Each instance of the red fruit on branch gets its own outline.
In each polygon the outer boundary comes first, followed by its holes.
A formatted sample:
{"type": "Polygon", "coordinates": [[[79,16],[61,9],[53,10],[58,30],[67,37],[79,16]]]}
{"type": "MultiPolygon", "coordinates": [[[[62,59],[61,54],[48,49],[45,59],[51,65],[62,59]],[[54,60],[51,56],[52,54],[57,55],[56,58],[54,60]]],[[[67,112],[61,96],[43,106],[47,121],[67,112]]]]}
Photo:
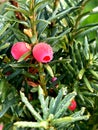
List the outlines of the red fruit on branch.
{"type": "Polygon", "coordinates": [[[77,105],[76,101],[73,99],[71,102],[70,106],[68,108],[69,110],[74,111],[76,109],[77,105]]]}
{"type": "Polygon", "coordinates": [[[45,43],[39,43],[35,45],[32,51],[32,53],[35,59],[39,62],[45,63],[50,62],[53,58],[53,50],[51,46],[49,44],[45,43]]]}
{"type": "Polygon", "coordinates": [[[19,60],[19,58],[25,54],[26,53],[30,51],[31,51],[31,47],[28,43],[22,42],[18,42],[14,44],[11,49],[11,53],[14,59],[19,60]]]}

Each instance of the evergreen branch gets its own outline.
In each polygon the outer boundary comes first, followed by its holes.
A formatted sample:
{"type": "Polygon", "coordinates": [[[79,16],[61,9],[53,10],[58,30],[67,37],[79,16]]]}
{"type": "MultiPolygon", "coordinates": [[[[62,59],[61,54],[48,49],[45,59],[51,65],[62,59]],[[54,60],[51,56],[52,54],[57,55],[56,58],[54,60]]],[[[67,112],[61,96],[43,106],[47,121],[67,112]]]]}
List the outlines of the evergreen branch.
{"type": "Polygon", "coordinates": [[[98,80],[98,73],[95,71],[91,69],[89,70],[92,75],[98,80]]]}
{"type": "Polygon", "coordinates": [[[25,96],[24,93],[20,92],[20,95],[22,100],[26,106],[35,118],[36,120],[41,121],[42,121],[42,119],[40,115],[39,116],[38,111],[37,113],[31,104],[30,104],[28,100],[25,96]]]}
{"type": "MultiPolygon", "coordinates": [[[[82,108],[79,112],[76,112],[70,116],[69,117],[63,117],[63,118],[56,119],[58,120],[57,124],[54,125],[58,127],[58,129],[61,129],[61,128],[66,128],[66,126],[69,126],[69,123],[74,123],[74,121],[79,121],[79,120],[88,120],[89,117],[90,115],[89,114],[85,116],[83,116],[84,111],[86,109],[82,108]],[[60,120],[59,120],[60,119],[60,120]],[[60,122],[59,122],[60,121],[60,122]],[[60,123],[60,124],[59,124],[60,123]]],[[[56,121],[56,120],[55,120],[56,121]]],[[[55,122],[56,123],[56,122],[55,122]]]]}
{"type": "Polygon", "coordinates": [[[37,12],[40,7],[44,5],[46,5],[51,1],[49,0],[44,0],[42,1],[41,1],[35,4],[34,9],[35,12],[37,12]]]}
{"type": "Polygon", "coordinates": [[[59,125],[63,125],[61,124],[66,125],[68,125],[66,124],[72,123],[76,121],[83,120],[88,120],[89,119],[89,115],[84,116],[72,117],[71,116],[67,117],[67,116],[62,118],[56,119],[55,118],[52,122],[52,125],[54,126],[57,125],[55,126],[59,125]]]}
{"type": "Polygon", "coordinates": [[[0,36],[11,26],[10,23],[8,23],[1,29],[0,30],[0,36]]]}
{"type": "Polygon", "coordinates": [[[12,6],[14,5],[8,5],[10,6],[6,7],[6,10],[9,11],[15,11],[16,12],[16,16],[17,16],[17,12],[19,12],[18,16],[20,14],[22,16],[17,17],[19,18],[17,19],[24,20],[24,18],[21,14],[22,13],[26,16],[28,16],[29,12],[26,10],[22,9],[18,7],[12,6]]]}
{"type": "Polygon", "coordinates": [[[60,36],[54,37],[49,37],[43,40],[47,41],[52,40],[50,41],[55,40],[57,40],[61,38],[71,31],[71,28],[66,29],[68,30],[62,31],[64,32],[58,35],[60,36]]]}
{"type": "Polygon", "coordinates": [[[54,100],[54,98],[51,99],[49,106],[49,113],[54,114],[55,114],[57,108],[59,103],[61,102],[63,95],[63,89],[62,89],[60,90],[59,91],[57,96],[54,100]]]}
{"type": "Polygon", "coordinates": [[[48,107],[48,103],[47,105],[46,102],[44,98],[44,94],[43,90],[39,85],[39,90],[38,88],[39,92],[38,90],[39,94],[39,101],[40,99],[41,106],[43,113],[43,119],[47,119],[47,118],[49,114],[49,112],[47,111],[49,111],[48,107]]]}
{"type": "Polygon", "coordinates": [[[90,27],[90,28],[77,31],[75,35],[75,38],[84,36],[90,33],[91,32],[96,31],[98,28],[98,24],[95,25],[97,26],[90,27]]]}
{"type": "Polygon", "coordinates": [[[79,9],[79,6],[75,7],[72,7],[59,13],[56,15],[49,18],[48,20],[51,21],[57,18],[59,18],[74,10],[79,9]]]}
{"type": "MultiPolygon", "coordinates": [[[[75,118],[76,117],[78,117],[83,115],[85,111],[85,108],[83,107],[82,106],[81,110],[76,112],[71,115],[71,116],[75,118]]],[[[88,115],[89,115],[89,114],[88,113],[88,115]]]]}
{"type": "Polygon", "coordinates": [[[73,92],[65,96],[63,100],[59,103],[55,111],[55,115],[54,116],[55,118],[59,118],[62,114],[64,112],[68,109],[68,107],[70,104],[72,100],[72,98],[73,100],[76,95],[76,92],[73,92]]]}
{"type": "Polygon", "coordinates": [[[83,79],[86,85],[89,90],[89,91],[93,92],[94,91],[88,80],[86,76],[83,76],[83,79]]]}
{"type": "Polygon", "coordinates": [[[50,74],[51,77],[54,77],[54,74],[52,68],[47,64],[45,65],[44,66],[49,74],[50,74]]]}
{"type": "Polygon", "coordinates": [[[45,121],[37,122],[33,122],[21,121],[17,121],[19,122],[16,122],[15,121],[14,126],[19,127],[26,128],[24,127],[35,128],[43,128],[47,129],[48,125],[49,124],[45,121]]]}
{"type": "Polygon", "coordinates": [[[83,67],[79,72],[77,77],[79,80],[82,79],[85,72],[85,69],[83,67]]]}
{"type": "Polygon", "coordinates": [[[0,51],[10,46],[10,43],[5,43],[4,45],[0,46],[0,51]]]}

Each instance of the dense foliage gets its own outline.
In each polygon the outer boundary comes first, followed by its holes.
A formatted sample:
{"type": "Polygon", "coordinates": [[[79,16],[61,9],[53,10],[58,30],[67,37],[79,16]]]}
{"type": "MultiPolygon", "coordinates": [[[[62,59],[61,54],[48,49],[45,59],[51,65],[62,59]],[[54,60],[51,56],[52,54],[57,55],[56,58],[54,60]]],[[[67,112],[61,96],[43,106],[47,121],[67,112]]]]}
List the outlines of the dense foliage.
{"type": "Polygon", "coordinates": [[[98,130],[98,104],[97,100],[98,96],[98,18],[97,20],[98,14],[97,0],[29,0],[15,0],[3,1],[1,0],[0,3],[0,124],[3,124],[3,129],[6,130],[84,130],[98,130]],[[16,48],[15,44],[19,43],[16,48]]]}

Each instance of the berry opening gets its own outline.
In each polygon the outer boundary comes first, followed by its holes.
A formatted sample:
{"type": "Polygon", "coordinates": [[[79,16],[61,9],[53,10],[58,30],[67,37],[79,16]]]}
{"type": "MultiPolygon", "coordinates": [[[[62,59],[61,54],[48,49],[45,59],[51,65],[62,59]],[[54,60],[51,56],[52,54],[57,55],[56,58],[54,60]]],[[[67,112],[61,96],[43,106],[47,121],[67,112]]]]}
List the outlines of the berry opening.
{"type": "Polygon", "coordinates": [[[50,60],[50,56],[46,56],[42,59],[45,61],[49,61],[50,60]]]}

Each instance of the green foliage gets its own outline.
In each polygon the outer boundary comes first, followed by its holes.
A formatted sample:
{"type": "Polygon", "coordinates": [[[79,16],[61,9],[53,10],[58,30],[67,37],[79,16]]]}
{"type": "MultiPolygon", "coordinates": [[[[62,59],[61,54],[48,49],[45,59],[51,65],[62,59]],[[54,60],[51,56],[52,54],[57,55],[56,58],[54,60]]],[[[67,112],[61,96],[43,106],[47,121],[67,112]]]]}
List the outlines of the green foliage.
{"type": "Polygon", "coordinates": [[[96,17],[98,16],[97,1],[87,0],[31,0],[23,1],[25,0],[18,0],[14,1],[8,1],[0,5],[0,123],[4,123],[4,130],[27,130],[31,129],[38,130],[36,129],[45,130],[83,130],[81,129],[90,130],[98,130],[97,118],[98,120],[98,105],[97,101],[98,95],[98,31],[98,21],[96,17]],[[17,61],[14,60],[11,54],[11,48],[14,43],[22,41],[30,44],[32,48],[36,44],[40,42],[46,42],[51,45],[54,51],[54,56],[52,61],[46,64],[36,62],[32,55],[26,60],[24,60],[28,53],[24,55],[17,61]],[[72,112],[68,110],[68,106],[69,106],[73,97],[77,103],[77,109],[72,112]],[[50,80],[54,77],[57,77],[57,80],[53,82],[50,80]],[[84,116],[84,108],[86,109],[84,116]],[[89,119],[86,122],[85,119],[89,119]]]}
{"type": "Polygon", "coordinates": [[[69,94],[64,96],[63,93],[64,93],[63,91],[65,90],[61,89],[58,93],[58,94],[56,98],[51,98],[48,96],[45,100],[44,95],[44,93],[41,87],[39,86],[38,90],[39,92],[39,96],[38,96],[40,101],[42,110],[42,114],[41,115],[37,112],[29,102],[28,100],[22,92],[20,93],[22,100],[26,106],[38,122],[34,122],[20,121],[14,123],[15,126],[18,127],[22,127],[22,128],[26,127],[37,128],[41,129],[42,128],[52,130],[50,129],[55,130],[55,128],[58,129],[63,129],[61,128],[65,129],[70,126],[69,124],[79,120],[81,120],[85,119],[85,120],[89,118],[89,115],[85,116],[82,116],[82,115],[84,112],[84,108],[80,111],[73,114],[69,116],[67,116],[67,109],[70,104],[72,99],[74,98],[76,94],[75,92],[69,93],[69,94]],[[42,118],[41,116],[42,115],[42,118]]]}

